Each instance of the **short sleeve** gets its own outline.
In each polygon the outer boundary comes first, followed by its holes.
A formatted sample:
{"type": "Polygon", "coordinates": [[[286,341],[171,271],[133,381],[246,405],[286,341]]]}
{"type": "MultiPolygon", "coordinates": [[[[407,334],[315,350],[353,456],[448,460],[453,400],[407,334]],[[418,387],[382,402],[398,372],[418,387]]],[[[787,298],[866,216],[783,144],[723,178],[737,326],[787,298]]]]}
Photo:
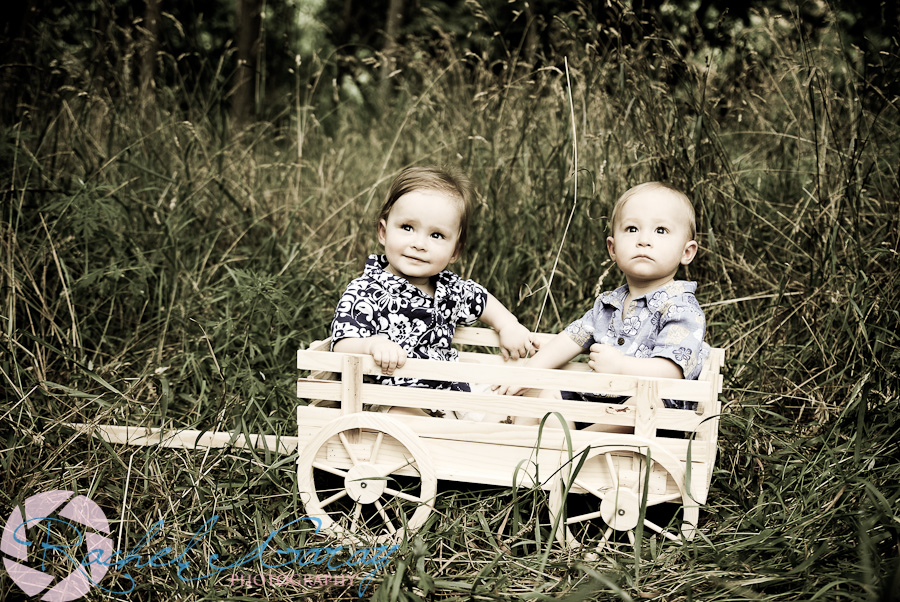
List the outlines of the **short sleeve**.
{"type": "Polygon", "coordinates": [[[487,290],[484,287],[473,280],[464,280],[460,279],[456,284],[456,294],[457,300],[455,322],[458,325],[468,326],[474,324],[481,316],[485,309],[488,296],[487,290]]]}
{"type": "Polygon", "coordinates": [[[583,317],[576,320],[567,326],[564,331],[575,343],[585,349],[589,348],[594,342],[594,334],[595,330],[593,326],[593,318],[594,310],[592,309],[586,313],[583,317]]]}
{"type": "Polygon", "coordinates": [[[703,341],[705,334],[705,315],[693,295],[687,294],[675,298],[663,309],[656,341],[650,356],[667,358],[676,363],[681,369],[685,379],[695,379],[699,376],[705,356],[709,354],[709,347],[703,341]]]}

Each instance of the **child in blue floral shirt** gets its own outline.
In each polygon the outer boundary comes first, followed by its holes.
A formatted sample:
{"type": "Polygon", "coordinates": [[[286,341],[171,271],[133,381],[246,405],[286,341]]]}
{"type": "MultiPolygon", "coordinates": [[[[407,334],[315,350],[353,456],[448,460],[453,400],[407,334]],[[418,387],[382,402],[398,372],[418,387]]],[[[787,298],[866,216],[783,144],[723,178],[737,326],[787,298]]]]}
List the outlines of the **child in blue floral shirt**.
{"type": "MultiPolygon", "coordinates": [[[[650,181],[625,191],[614,207],[611,218],[611,235],[607,239],[607,251],[625,276],[626,284],[615,290],[601,294],[591,309],[545,345],[528,363],[528,367],[559,368],[584,351],[590,353],[589,366],[597,372],[671,378],[697,379],[710,348],[705,342],[705,317],[694,295],[697,283],[675,280],[678,266],[690,264],[697,252],[695,217],[691,202],[683,193],[665,184],[650,181]]],[[[609,402],[619,400],[585,393],[562,392],[562,398],[609,402]]],[[[667,407],[692,409],[695,403],[664,399],[667,407]]],[[[523,389],[511,389],[507,393],[520,394],[523,389]]]]}
{"type": "Polygon", "coordinates": [[[476,282],[462,279],[446,268],[458,258],[464,248],[468,223],[471,189],[468,179],[461,174],[433,167],[412,167],[403,170],[394,180],[378,217],[377,228],[378,241],[384,248],[384,254],[369,256],[363,275],[351,282],[338,303],[332,324],[332,349],[338,352],[371,354],[384,375],[375,378],[378,383],[466,391],[470,390],[468,384],[393,377],[394,370],[403,366],[408,357],[455,361],[458,355],[451,343],[457,324],[468,325],[480,320],[497,330],[504,359],[525,357],[536,349],[530,332],[492,295],[476,282]]]}

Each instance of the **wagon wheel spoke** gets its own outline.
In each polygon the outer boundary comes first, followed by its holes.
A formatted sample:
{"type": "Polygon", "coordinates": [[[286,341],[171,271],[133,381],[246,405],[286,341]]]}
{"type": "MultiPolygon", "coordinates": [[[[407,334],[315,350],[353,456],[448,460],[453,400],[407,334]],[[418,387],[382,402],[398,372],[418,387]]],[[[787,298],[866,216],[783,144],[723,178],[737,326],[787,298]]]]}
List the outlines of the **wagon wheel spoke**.
{"type": "Polygon", "coordinates": [[[592,487],[580,479],[575,479],[574,483],[583,488],[589,493],[602,500],[605,498],[605,493],[604,493],[593,487],[592,487]]]}
{"type": "Polygon", "coordinates": [[[653,522],[649,520],[645,519],[643,522],[644,526],[660,534],[664,534],[664,529],[660,526],[653,522]]]}
{"type": "Polygon", "coordinates": [[[347,472],[323,463],[318,461],[316,461],[311,464],[315,468],[343,478],[347,478],[347,472]]]}
{"type": "Polygon", "coordinates": [[[617,488],[619,485],[618,473],[617,468],[614,463],[611,453],[605,453],[604,455],[609,472],[613,488],[617,488]]]}
{"type": "Polygon", "coordinates": [[[600,518],[602,514],[599,510],[594,512],[587,513],[569,518],[566,521],[566,525],[575,524],[581,522],[592,520],[596,518],[600,518]]]}
{"type": "Polygon", "coordinates": [[[372,464],[377,463],[377,459],[380,451],[384,436],[384,432],[378,431],[371,453],[370,460],[369,460],[372,464]]]}
{"type": "Polygon", "coordinates": [[[332,503],[342,498],[347,495],[347,489],[342,489],[330,497],[329,497],[321,501],[320,504],[323,507],[327,506],[332,503]]]}
{"type": "Polygon", "coordinates": [[[417,497],[409,494],[386,487],[384,490],[385,494],[400,498],[411,502],[419,504],[423,503],[422,497],[417,497]]]}
{"type": "Polygon", "coordinates": [[[351,518],[350,529],[351,532],[356,532],[358,528],[358,524],[362,511],[363,505],[358,502],[354,504],[353,514],[351,518]]]}
{"type": "Polygon", "coordinates": [[[343,446],[350,458],[353,465],[357,465],[359,462],[344,432],[339,433],[339,438],[343,446]]]}
{"type": "Polygon", "coordinates": [[[396,534],[397,530],[384,508],[380,501],[375,500],[374,504],[379,514],[384,521],[385,525],[391,535],[396,534]]]}
{"type": "Polygon", "coordinates": [[[605,531],[601,540],[603,545],[607,545],[612,535],[614,530],[612,527],[608,527],[605,531]]]}
{"type": "Polygon", "coordinates": [[[644,524],[645,526],[666,538],[672,541],[681,541],[678,537],[669,530],[662,527],[656,524],[651,521],[645,519],[644,524]]]}
{"type": "Polygon", "coordinates": [[[408,466],[415,464],[415,459],[407,458],[400,463],[385,470],[380,472],[380,476],[385,477],[399,471],[408,466]]]}

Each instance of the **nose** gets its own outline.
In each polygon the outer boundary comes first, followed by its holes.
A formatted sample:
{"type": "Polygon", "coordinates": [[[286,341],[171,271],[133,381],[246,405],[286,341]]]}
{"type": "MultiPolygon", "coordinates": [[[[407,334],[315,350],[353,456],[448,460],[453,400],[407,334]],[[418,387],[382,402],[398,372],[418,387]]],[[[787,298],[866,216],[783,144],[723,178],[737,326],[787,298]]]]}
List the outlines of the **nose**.
{"type": "Polygon", "coordinates": [[[412,247],[418,250],[425,250],[426,248],[427,237],[423,235],[418,235],[413,238],[411,245],[412,247]]]}
{"type": "Polygon", "coordinates": [[[649,234],[642,230],[638,237],[637,242],[638,246],[651,246],[651,240],[649,234]]]}

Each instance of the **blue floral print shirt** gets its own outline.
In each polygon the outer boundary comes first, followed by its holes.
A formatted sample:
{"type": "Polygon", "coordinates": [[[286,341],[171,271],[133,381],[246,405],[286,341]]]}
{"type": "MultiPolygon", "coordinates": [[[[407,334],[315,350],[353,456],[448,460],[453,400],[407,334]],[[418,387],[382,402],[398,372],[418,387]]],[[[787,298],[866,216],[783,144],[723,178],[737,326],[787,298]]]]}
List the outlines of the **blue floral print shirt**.
{"type": "MultiPolygon", "coordinates": [[[[698,283],[675,280],[652,292],[633,299],[629,308],[622,307],[630,289],[627,284],[615,290],[602,293],[584,316],[566,327],[565,332],[577,343],[587,350],[593,343],[609,344],[621,350],[625,355],[639,358],[660,357],[670,359],[681,368],[685,379],[697,379],[710,348],[704,341],[706,323],[705,316],[694,295],[698,283]]],[[[664,400],[667,407],[693,409],[695,403],[673,400],[664,400]]]]}
{"type": "MultiPolygon", "coordinates": [[[[435,276],[435,296],[431,297],[406,280],[387,271],[388,262],[384,255],[371,255],[367,260],[363,275],[351,281],[338,303],[332,324],[332,345],[344,338],[365,338],[378,335],[385,336],[401,346],[410,358],[456,361],[459,355],[451,343],[457,325],[469,325],[475,322],[484,311],[488,295],[486,289],[472,280],[464,280],[450,270],[444,270],[435,276]]],[[[465,391],[470,391],[468,384],[395,377],[376,376],[375,383],[465,391]]]]}

